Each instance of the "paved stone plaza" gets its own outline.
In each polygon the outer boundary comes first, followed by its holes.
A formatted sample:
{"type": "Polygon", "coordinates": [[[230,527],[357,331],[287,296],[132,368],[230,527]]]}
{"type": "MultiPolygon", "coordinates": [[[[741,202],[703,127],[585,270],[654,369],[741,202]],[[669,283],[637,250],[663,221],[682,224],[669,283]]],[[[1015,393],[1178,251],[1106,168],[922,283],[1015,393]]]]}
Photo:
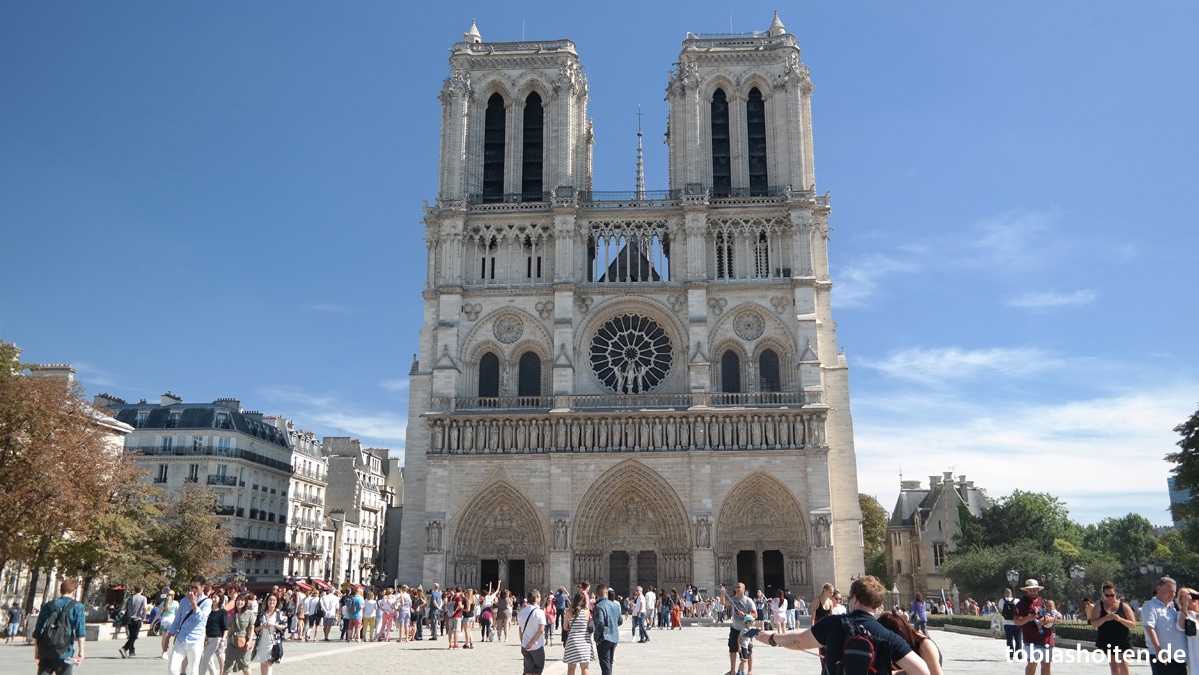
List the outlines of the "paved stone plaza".
{"type": "MultiPolygon", "coordinates": [[[[286,657],[273,673],[319,673],[323,675],[403,673],[419,673],[423,675],[520,675],[522,662],[517,644],[478,644],[474,650],[446,650],[444,638],[435,643],[425,641],[406,644],[286,643],[286,657]]],[[[727,628],[696,627],[678,631],[651,630],[651,643],[621,642],[616,651],[615,671],[618,675],[668,673],[681,675],[695,673],[719,675],[728,671],[726,644],[727,628]]],[[[1003,641],[937,630],[932,634],[944,652],[944,672],[977,675],[1020,675],[1022,667],[1004,662],[1003,641]]],[[[166,663],[154,657],[156,638],[140,641],[142,657],[122,661],[116,650],[123,641],[108,640],[88,644],[85,664],[75,672],[83,675],[166,673],[166,663]]],[[[815,675],[820,671],[816,654],[757,646],[754,672],[758,675],[805,673],[815,675]]],[[[0,674],[34,672],[32,647],[0,645],[0,674]]],[[[1053,665],[1054,675],[1107,674],[1107,665],[1066,663],[1053,665]]],[[[566,665],[560,662],[562,647],[559,643],[550,648],[545,675],[560,675],[566,672],[566,665]]],[[[1132,673],[1148,674],[1148,665],[1133,665],[1132,673]]],[[[626,624],[622,640],[628,635],[626,624]]],[[[597,665],[590,671],[598,675],[597,665]]]]}

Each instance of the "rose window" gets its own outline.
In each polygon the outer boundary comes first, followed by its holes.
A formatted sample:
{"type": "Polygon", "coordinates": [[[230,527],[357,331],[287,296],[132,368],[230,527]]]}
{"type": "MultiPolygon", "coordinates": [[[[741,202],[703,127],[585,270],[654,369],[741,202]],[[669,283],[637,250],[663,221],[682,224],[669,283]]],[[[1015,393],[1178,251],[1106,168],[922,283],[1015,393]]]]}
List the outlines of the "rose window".
{"type": "Polygon", "coordinates": [[[613,318],[599,329],[592,341],[590,358],[594,374],[611,391],[624,394],[634,394],[645,393],[654,389],[665,379],[672,363],[672,351],[670,341],[664,330],[654,321],[642,316],[629,314],[613,318]]]}

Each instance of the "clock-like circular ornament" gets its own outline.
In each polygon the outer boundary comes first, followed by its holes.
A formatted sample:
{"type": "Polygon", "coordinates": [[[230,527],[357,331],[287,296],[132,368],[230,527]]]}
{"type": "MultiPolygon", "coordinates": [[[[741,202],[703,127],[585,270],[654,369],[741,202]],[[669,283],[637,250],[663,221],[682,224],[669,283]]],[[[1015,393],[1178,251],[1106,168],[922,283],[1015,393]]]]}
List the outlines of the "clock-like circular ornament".
{"type": "Polygon", "coordinates": [[[496,320],[493,329],[493,333],[499,341],[506,344],[510,344],[518,340],[523,334],[524,327],[523,322],[519,317],[511,315],[507,315],[496,320]]]}
{"type": "Polygon", "coordinates": [[[763,318],[757,313],[753,311],[744,311],[734,318],[734,331],[741,338],[747,340],[752,340],[756,339],[762,335],[765,327],[763,318]]]}

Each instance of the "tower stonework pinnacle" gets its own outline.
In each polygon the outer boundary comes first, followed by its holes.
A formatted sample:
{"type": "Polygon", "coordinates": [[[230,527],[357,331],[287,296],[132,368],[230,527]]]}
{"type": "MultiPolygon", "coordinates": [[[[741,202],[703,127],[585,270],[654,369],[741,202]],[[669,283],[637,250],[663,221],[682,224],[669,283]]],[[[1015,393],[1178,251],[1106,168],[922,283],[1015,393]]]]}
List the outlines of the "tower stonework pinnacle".
{"type": "Polygon", "coordinates": [[[770,37],[777,37],[785,34],[785,27],[779,18],[777,10],[775,10],[773,19],[768,30],[770,37]]]}
{"type": "Polygon", "coordinates": [[[476,44],[482,43],[481,35],[473,18],[472,20],[472,24],[469,30],[464,35],[464,42],[476,44]]]}

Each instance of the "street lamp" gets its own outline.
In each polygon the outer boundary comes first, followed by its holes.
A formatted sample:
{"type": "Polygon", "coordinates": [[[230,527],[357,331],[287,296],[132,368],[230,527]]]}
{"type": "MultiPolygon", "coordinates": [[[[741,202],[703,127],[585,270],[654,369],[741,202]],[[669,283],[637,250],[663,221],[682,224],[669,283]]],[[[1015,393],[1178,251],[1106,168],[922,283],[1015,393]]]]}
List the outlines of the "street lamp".
{"type": "Polygon", "coordinates": [[[898,587],[897,582],[894,582],[891,591],[894,596],[893,605],[899,605],[899,596],[900,592],[898,587]]]}
{"type": "Polygon", "coordinates": [[[1080,581],[1085,578],[1086,569],[1079,564],[1075,563],[1069,569],[1069,574],[1070,578],[1076,581],[1080,581]]]}
{"type": "Polygon", "coordinates": [[[1006,577],[1010,586],[1013,588],[1015,588],[1019,580],[1019,575],[1017,571],[1013,569],[1009,569],[1006,574],[1006,577]]]}

